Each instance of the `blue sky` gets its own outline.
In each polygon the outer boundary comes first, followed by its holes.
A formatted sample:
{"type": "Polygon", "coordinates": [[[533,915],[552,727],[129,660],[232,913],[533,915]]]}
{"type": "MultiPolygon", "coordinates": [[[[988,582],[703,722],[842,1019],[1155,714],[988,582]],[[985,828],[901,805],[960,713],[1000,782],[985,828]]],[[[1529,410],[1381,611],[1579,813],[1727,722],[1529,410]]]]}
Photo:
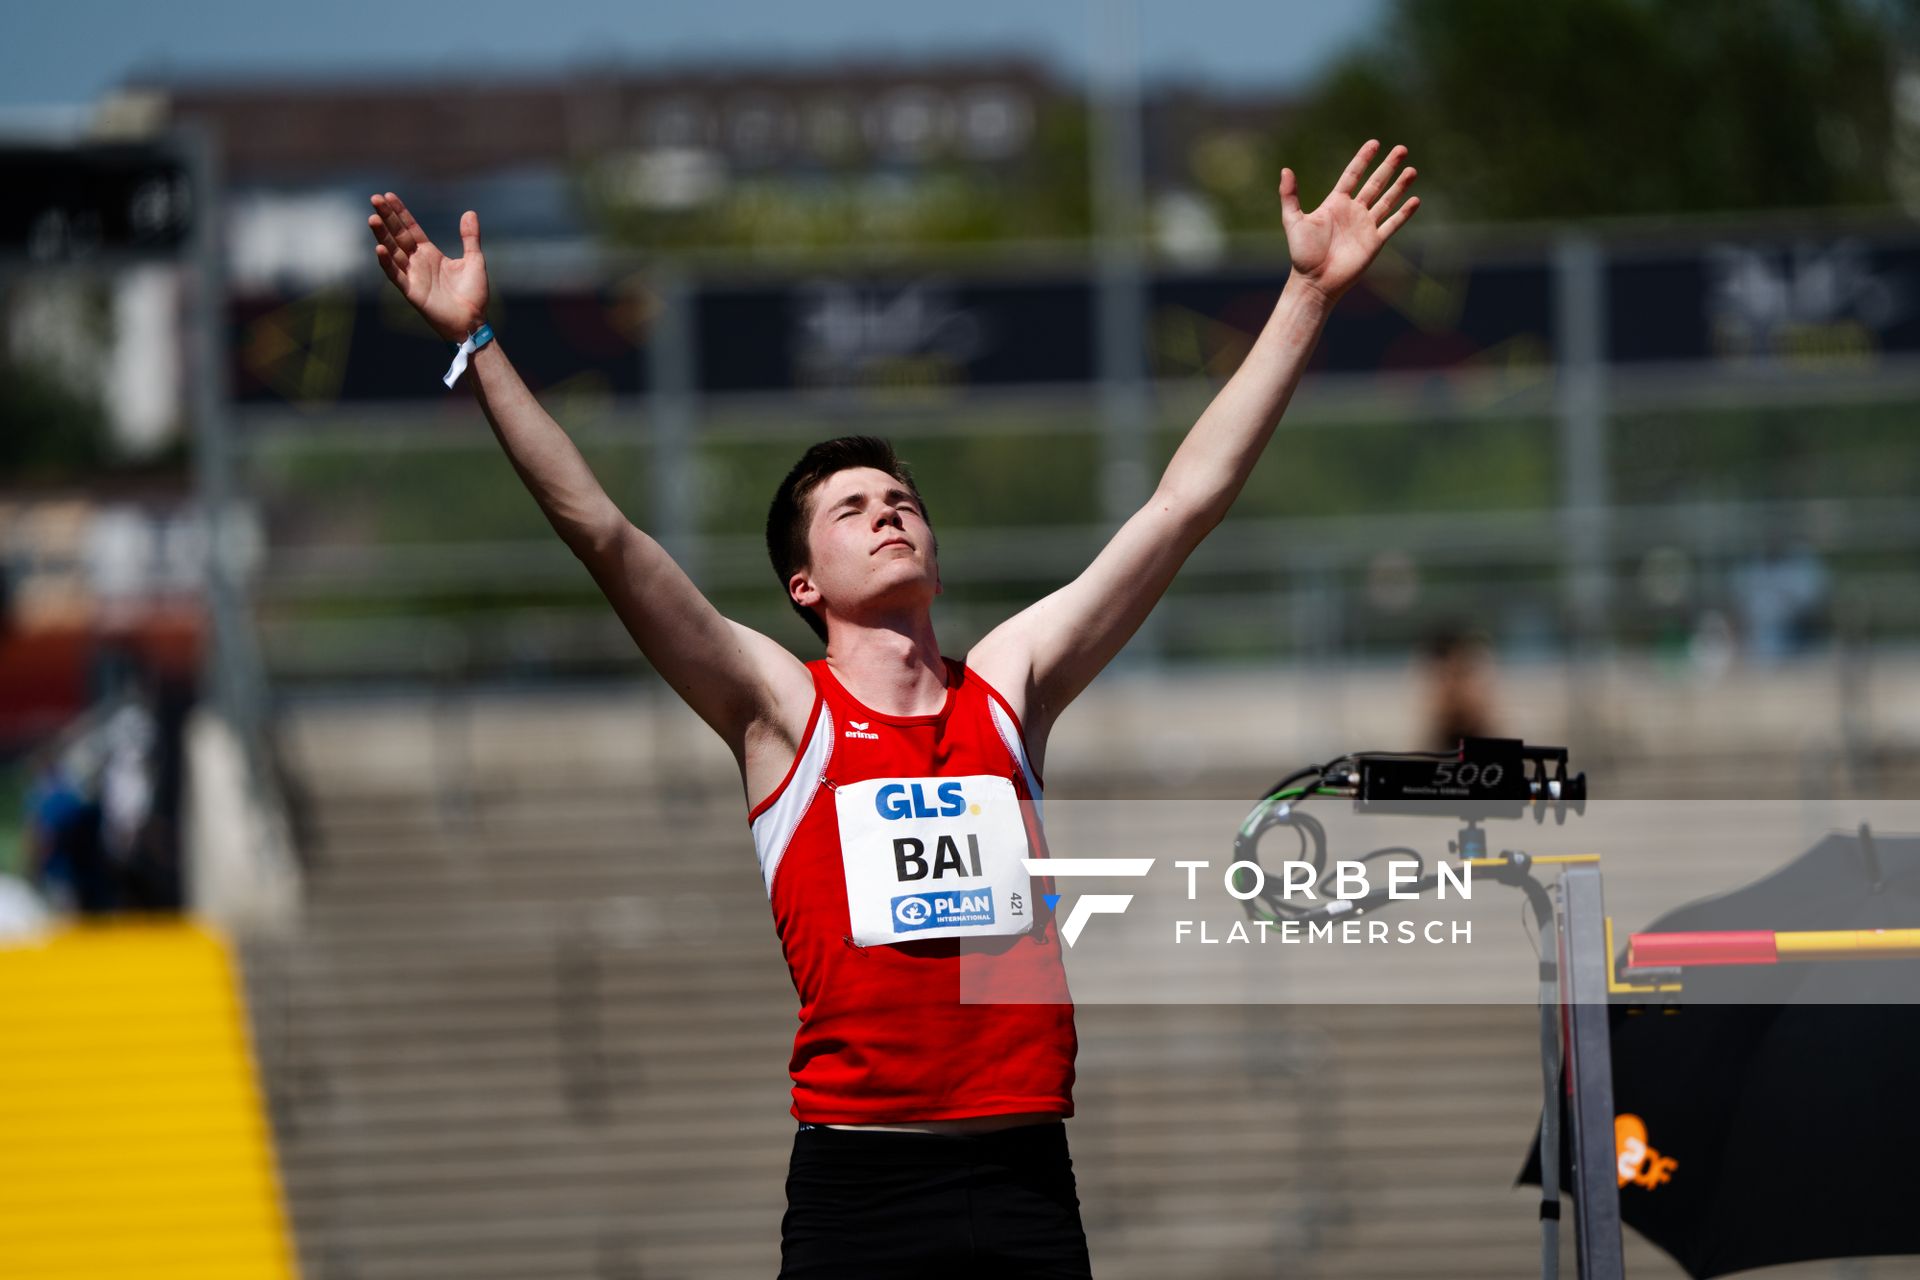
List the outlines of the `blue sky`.
{"type": "MultiPolygon", "coordinates": [[[[463,0],[443,4],[361,0],[175,0],[55,0],[39,3],[8,0],[0,62],[0,106],[84,103],[141,70],[180,75],[206,73],[427,71],[440,75],[530,72],[611,59],[643,64],[726,57],[810,60],[851,53],[917,57],[968,52],[1019,50],[1076,73],[1086,68],[1091,26],[1089,0],[777,0],[463,0]]],[[[1247,86],[1289,87],[1303,82],[1327,57],[1366,35],[1384,0],[1137,0],[1141,62],[1148,76],[1181,75],[1247,86]]]]}

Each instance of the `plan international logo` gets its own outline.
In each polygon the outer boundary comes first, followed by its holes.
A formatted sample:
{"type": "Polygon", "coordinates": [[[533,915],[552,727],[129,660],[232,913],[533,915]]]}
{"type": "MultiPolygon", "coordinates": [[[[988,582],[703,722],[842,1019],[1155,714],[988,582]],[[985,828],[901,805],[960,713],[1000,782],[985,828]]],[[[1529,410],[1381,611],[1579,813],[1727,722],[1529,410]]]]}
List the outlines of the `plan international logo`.
{"type": "Polygon", "coordinates": [[[991,888],[963,892],[904,895],[891,899],[891,906],[897,928],[906,931],[961,925],[993,925],[995,918],[991,888]]]}

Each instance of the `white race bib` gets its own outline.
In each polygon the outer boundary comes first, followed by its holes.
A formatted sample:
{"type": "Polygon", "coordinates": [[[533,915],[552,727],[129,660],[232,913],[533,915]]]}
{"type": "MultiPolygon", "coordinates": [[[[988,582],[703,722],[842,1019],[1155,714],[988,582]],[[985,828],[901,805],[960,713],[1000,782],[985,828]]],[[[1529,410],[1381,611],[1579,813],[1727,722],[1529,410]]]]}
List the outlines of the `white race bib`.
{"type": "Polygon", "coordinates": [[[978,775],[959,777],[879,778],[841,785],[834,790],[853,941],[862,946],[941,938],[1014,935],[1028,931],[1033,918],[1032,883],[1021,861],[1029,853],[1026,832],[1013,782],[1004,776],[978,775]]]}

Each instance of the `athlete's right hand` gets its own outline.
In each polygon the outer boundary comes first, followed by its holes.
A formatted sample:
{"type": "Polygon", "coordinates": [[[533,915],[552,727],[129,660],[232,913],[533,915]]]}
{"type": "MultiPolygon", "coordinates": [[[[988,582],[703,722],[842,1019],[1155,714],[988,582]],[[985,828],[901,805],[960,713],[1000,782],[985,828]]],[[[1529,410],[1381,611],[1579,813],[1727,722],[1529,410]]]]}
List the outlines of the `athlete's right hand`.
{"type": "Polygon", "coordinates": [[[466,211],[459,222],[464,255],[457,259],[448,258],[426,236],[398,196],[391,192],[370,197],[376,211],[367,221],[376,242],[375,256],[386,275],[443,339],[460,344],[484,322],[489,297],[477,212],[466,211]]]}

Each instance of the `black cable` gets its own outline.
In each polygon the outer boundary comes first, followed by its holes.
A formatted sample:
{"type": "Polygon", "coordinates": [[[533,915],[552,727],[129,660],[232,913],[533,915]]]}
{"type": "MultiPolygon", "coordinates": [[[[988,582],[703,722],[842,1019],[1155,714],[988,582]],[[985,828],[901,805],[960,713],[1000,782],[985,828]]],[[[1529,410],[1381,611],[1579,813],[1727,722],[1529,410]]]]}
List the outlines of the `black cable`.
{"type": "MultiPolygon", "coordinates": [[[[1329,875],[1325,828],[1312,816],[1291,809],[1283,815],[1265,814],[1248,836],[1235,836],[1235,862],[1247,861],[1261,868],[1263,879],[1262,892],[1241,902],[1250,915],[1256,913],[1256,903],[1279,917],[1303,917],[1325,909],[1331,887],[1337,883],[1337,874],[1329,875]],[[1286,860],[1306,862],[1313,869],[1313,878],[1307,889],[1313,902],[1303,905],[1289,900],[1285,894],[1286,878],[1269,876],[1259,851],[1260,839],[1275,826],[1293,827],[1300,842],[1301,858],[1286,860]]],[[[1433,877],[1428,874],[1426,856],[1408,845],[1380,847],[1350,860],[1364,864],[1396,856],[1410,859],[1417,865],[1416,880],[1422,889],[1432,887],[1433,877]]]]}
{"type": "MultiPolygon", "coordinates": [[[[1258,851],[1262,836],[1276,825],[1293,826],[1301,843],[1302,859],[1314,869],[1310,893],[1319,900],[1328,883],[1325,828],[1315,819],[1300,811],[1300,804],[1318,791],[1342,788],[1341,795],[1354,795],[1348,788],[1356,779],[1346,776],[1329,785],[1329,776],[1342,768],[1351,773],[1353,764],[1366,759],[1425,760],[1447,761],[1459,758],[1457,750],[1449,752],[1349,752],[1318,766],[1306,766],[1282,777],[1257,799],[1254,810],[1235,831],[1234,862],[1250,862],[1263,870],[1262,892],[1241,902],[1249,914],[1256,914],[1256,902],[1279,916],[1303,916],[1317,909],[1288,903],[1280,891],[1273,889],[1258,851]],[[1300,794],[1277,799],[1297,784],[1300,794]]],[[[1423,879],[1427,876],[1425,856],[1408,846],[1391,846],[1363,855],[1355,860],[1363,863],[1394,854],[1412,855],[1423,879]]]]}
{"type": "Polygon", "coordinates": [[[1244,907],[1252,915],[1257,901],[1279,915],[1299,915],[1306,909],[1287,902],[1268,876],[1258,846],[1265,833],[1277,826],[1292,827],[1299,841],[1301,857],[1289,860],[1305,862],[1312,868],[1315,886],[1324,881],[1326,868],[1326,843],[1324,826],[1310,815],[1289,808],[1283,814],[1268,809],[1246,834],[1236,833],[1234,844],[1234,862],[1251,862],[1261,868],[1263,879],[1262,892],[1241,902],[1244,907]]]}
{"type": "Polygon", "coordinates": [[[1427,867],[1425,856],[1411,846],[1388,846],[1370,852],[1351,860],[1365,863],[1376,858],[1395,853],[1409,855],[1416,862],[1421,876],[1426,875],[1427,867]]]}
{"type": "MultiPolygon", "coordinates": [[[[1264,803],[1279,793],[1286,790],[1294,783],[1306,778],[1318,778],[1323,776],[1323,771],[1313,766],[1307,766],[1284,777],[1263,792],[1256,799],[1256,804],[1264,803]]],[[[1306,792],[1311,795],[1311,786],[1306,792]]]]}

